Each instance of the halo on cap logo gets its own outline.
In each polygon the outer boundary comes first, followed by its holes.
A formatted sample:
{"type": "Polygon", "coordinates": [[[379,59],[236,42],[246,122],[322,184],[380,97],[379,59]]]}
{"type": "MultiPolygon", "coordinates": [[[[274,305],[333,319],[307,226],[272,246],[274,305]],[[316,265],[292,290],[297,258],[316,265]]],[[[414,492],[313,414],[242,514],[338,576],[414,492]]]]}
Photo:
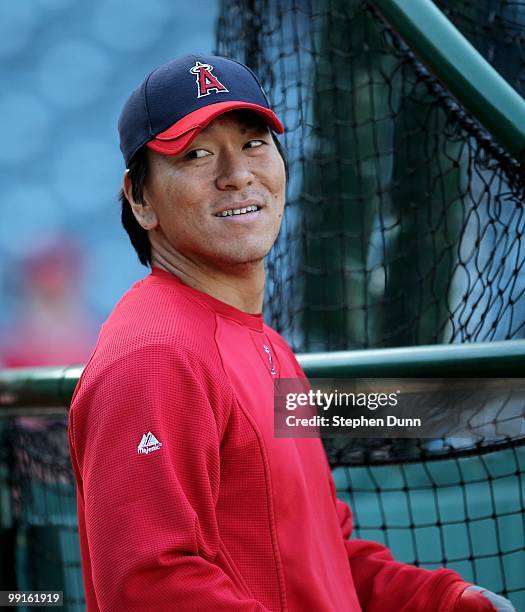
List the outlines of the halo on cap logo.
{"type": "Polygon", "coordinates": [[[196,61],[195,65],[191,68],[189,72],[196,75],[196,80],[198,91],[198,98],[199,98],[209,95],[213,90],[216,93],[227,92],[229,91],[219,80],[216,76],[212,74],[213,67],[212,65],[203,63],[196,61]]]}

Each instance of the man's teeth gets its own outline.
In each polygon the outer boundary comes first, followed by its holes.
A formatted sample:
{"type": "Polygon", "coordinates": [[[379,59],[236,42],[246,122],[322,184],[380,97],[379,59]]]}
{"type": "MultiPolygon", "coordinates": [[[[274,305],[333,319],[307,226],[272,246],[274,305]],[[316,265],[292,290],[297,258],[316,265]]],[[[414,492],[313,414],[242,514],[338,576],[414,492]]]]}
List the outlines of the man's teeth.
{"type": "Polygon", "coordinates": [[[254,205],[243,208],[237,209],[230,209],[218,214],[217,216],[223,216],[221,217],[243,214],[249,212],[253,212],[258,210],[258,207],[254,205]]]}

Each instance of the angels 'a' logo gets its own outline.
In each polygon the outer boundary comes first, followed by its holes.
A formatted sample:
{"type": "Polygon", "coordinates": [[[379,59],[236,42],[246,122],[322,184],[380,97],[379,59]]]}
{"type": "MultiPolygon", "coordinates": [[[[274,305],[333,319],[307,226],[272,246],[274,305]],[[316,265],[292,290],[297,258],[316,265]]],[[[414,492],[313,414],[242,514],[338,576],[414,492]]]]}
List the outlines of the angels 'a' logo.
{"type": "Polygon", "coordinates": [[[229,91],[219,80],[216,76],[212,74],[213,66],[196,61],[195,65],[190,70],[191,73],[196,75],[196,81],[198,89],[198,98],[199,98],[209,95],[213,90],[217,93],[229,91]]]}

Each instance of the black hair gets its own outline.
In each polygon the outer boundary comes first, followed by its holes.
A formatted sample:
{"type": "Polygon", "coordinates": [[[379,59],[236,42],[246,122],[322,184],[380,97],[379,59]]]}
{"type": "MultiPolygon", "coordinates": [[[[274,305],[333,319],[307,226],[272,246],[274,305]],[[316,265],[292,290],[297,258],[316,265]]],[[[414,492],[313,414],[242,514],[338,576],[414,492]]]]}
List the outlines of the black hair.
{"type": "MultiPolygon", "coordinates": [[[[148,235],[148,231],[143,228],[136,219],[123,189],[121,189],[119,196],[121,207],[121,222],[138,256],[140,263],[147,267],[151,267],[151,246],[148,235]]],[[[133,156],[129,163],[128,172],[131,185],[131,193],[135,202],[144,205],[144,189],[148,179],[149,171],[147,148],[143,145],[133,156]]],[[[234,111],[241,122],[251,127],[259,123],[259,116],[250,111],[234,111]]],[[[286,158],[281,144],[272,130],[271,132],[272,138],[280,155],[284,161],[286,177],[288,179],[288,170],[286,158]]],[[[265,125],[261,118],[261,123],[265,125]]]]}

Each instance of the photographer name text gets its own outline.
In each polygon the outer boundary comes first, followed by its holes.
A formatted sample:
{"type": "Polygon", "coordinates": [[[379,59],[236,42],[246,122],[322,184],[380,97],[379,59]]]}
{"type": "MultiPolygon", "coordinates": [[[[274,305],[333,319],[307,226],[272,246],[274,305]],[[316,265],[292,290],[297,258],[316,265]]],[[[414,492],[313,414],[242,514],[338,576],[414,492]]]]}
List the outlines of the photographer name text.
{"type": "Polygon", "coordinates": [[[317,415],[307,418],[296,417],[295,415],[288,415],[285,420],[287,427],[340,427],[355,428],[382,427],[422,427],[422,420],[418,418],[400,418],[393,415],[387,415],[386,418],[368,418],[361,416],[356,418],[344,417],[338,415],[334,415],[330,417],[317,415]]]}

